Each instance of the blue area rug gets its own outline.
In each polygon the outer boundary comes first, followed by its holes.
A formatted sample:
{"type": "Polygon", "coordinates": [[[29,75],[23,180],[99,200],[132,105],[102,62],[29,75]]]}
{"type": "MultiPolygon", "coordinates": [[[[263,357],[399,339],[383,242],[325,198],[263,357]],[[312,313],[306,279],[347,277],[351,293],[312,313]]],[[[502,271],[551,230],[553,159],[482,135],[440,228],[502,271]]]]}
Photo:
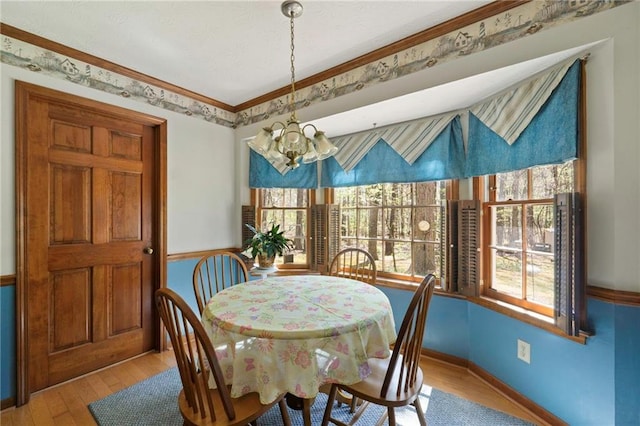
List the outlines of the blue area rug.
{"type": "MultiPolygon", "coordinates": [[[[182,387],[177,369],[173,368],[90,404],[89,409],[100,426],[181,426],[183,422],[177,406],[177,396],[182,387]]],[[[525,421],[425,385],[420,396],[422,408],[426,410],[426,418],[429,426],[446,425],[482,426],[532,425],[525,421]]],[[[418,424],[417,417],[412,407],[396,409],[397,424],[403,426],[412,426],[418,424]]],[[[319,393],[312,408],[312,425],[320,425],[327,400],[327,395],[319,393]]],[[[356,425],[367,426],[375,424],[383,411],[382,407],[370,405],[356,425]]],[[[267,413],[259,419],[259,426],[281,425],[282,421],[277,404],[267,413]]],[[[349,407],[343,404],[340,408],[334,407],[333,416],[344,421],[350,420],[349,407]]],[[[303,426],[301,412],[290,410],[292,425],[303,426]]]]}

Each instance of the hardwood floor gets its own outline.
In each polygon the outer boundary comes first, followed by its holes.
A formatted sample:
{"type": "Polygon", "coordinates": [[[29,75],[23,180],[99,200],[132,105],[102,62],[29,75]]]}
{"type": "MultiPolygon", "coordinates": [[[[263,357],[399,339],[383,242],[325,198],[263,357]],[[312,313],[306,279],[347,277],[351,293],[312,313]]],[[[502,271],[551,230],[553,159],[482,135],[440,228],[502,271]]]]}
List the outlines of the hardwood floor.
{"type": "MultiPolygon", "coordinates": [[[[1,426],[91,425],[96,424],[87,407],[89,403],[105,397],[144,379],[159,373],[175,365],[175,360],[171,351],[160,353],[150,353],[82,377],[33,394],[28,404],[18,408],[9,408],[1,412],[1,426]]],[[[488,407],[511,414],[536,424],[544,424],[540,419],[506,398],[483,381],[470,373],[466,369],[429,358],[423,357],[421,365],[425,374],[425,383],[439,389],[477,402],[488,407]]]]}

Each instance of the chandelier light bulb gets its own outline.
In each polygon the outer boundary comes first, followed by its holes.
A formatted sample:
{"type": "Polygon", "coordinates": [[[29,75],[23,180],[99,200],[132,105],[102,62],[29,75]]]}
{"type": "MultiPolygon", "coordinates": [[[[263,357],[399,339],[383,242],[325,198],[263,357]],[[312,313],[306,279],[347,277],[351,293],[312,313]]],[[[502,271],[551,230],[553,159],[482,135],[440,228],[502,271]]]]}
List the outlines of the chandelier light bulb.
{"type": "Polygon", "coordinates": [[[305,163],[312,163],[332,156],[339,150],[328,139],[323,131],[318,130],[311,124],[306,124],[302,129],[296,117],[295,100],[294,33],[294,19],[300,16],[303,11],[302,4],[296,0],[286,0],[281,5],[281,12],[290,19],[290,33],[291,43],[290,47],[291,53],[290,57],[291,71],[291,92],[289,101],[291,116],[286,125],[281,122],[276,122],[269,127],[264,128],[248,143],[250,148],[272,161],[287,160],[287,166],[293,169],[298,168],[300,159],[305,163]],[[313,128],[315,132],[312,140],[304,134],[307,127],[313,128]],[[273,138],[274,130],[281,132],[277,137],[273,138]]]}

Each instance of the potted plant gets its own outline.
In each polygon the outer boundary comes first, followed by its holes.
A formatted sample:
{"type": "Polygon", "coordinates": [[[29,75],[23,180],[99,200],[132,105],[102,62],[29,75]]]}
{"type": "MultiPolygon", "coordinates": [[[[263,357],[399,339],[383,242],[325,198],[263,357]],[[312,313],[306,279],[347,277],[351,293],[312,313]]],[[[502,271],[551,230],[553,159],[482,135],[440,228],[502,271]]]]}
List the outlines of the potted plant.
{"type": "Polygon", "coordinates": [[[257,260],[260,268],[268,268],[273,266],[276,255],[282,256],[285,251],[292,249],[292,240],[284,236],[284,231],[280,231],[280,225],[273,224],[269,230],[265,232],[258,231],[256,228],[248,224],[244,224],[254,233],[253,237],[245,241],[245,245],[253,258],[257,260]]]}

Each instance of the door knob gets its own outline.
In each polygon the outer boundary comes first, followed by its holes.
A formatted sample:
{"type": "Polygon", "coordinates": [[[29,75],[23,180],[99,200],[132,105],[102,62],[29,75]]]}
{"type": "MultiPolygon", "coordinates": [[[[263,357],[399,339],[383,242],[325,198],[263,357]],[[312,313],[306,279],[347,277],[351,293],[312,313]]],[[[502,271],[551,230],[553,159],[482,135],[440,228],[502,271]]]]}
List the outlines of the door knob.
{"type": "Polygon", "coordinates": [[[152,247],[145,247],[143,250],[144,253],[147,254],[153,254],[154,251],[152,247]]]}

